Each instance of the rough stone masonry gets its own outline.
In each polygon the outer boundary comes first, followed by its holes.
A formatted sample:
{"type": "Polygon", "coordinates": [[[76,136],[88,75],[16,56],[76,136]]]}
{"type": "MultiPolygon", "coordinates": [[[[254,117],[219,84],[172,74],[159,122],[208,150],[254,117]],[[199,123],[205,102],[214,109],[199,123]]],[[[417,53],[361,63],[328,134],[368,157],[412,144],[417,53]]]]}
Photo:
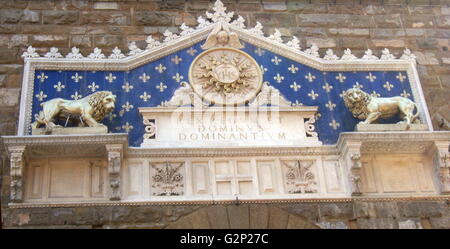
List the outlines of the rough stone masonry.
{"type": "MultiPolygon", "coordinates": [[[[284,36],[296,35],[304,48],[314,43],[319,46],[322,55],[327,48],[333,48],[340,57],[345,48],[350,48],[355,55],[360,57],[365,49],[373,49],[378,55],[385,46],[398,57],[406,46],[417,56],[419,75],[435,130],[450,130],[450,124],[450,42],[450,0],[283,0],[223,0],[227,8],[249,21],[246,25],[254,26],[257,20],[263,24],[266,33],[271,33],[277,27],[284,36]]],[[[143,47],[147,36],[161,37],[165,29],[177,32],[177,27],[183,23],[196,26],[196,18],[212,7],[214,1],[198,0],[127,0],[106,1],[88,0],[33,1],[19,0],[0,0],[0,135],[14,135],[17,131],[23,64],[21,55],[30,44],[41,54],[45,54],[53,46],[60,48],[61,53],[67,54],[72,46],[79,47],[82,54],[88,54],[97,46],[107,55],[116,46],[125,52],[130,41],[136,41],[138,46],[143,47]]],[[[248,216],[236,221],[238,227],[251,226],[253,212],[247,211],[257,206],[177,207],[134,207],[130,208],[108,207],[28,209],[9,209],[9,164],[2,145],[0,151],[2,223],[3,227],[37,226],[104,226],[127,227],[142,223],[150,227],[165,227],[202,226],[194,222],[209,222],[209,227],[214,227],[211,222],[221,222],[202,219],[198,221],[190,216],[223,212],[229,215],[234,212],[238,216],[248,216]]],[[[257,212],[266,212],[267,222],[259,227],[277,226],[281,227],[404,228],[410,227],[425,228],[450,228],[449,202],[404,202],[380,203],[364,202],[325,204],[292,204],[288,207],[266,205],[257,212]],[[275,221],[283,224],[272,224],[270,219],[274,214],[281,217],[275,221]]],[[[222,222],[231,226],[234,218],[222,222]]]]}

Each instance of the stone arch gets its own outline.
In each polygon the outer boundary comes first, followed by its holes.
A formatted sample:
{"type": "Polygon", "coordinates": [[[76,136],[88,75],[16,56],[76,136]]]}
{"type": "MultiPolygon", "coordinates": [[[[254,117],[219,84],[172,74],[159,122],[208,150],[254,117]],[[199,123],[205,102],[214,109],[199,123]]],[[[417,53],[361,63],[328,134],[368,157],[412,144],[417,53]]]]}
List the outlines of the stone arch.
{"type": "Polygon", "coordinates": [[[244,204],[236,205],[213,205],[203,207],[187,215],[182,217],[176,221],[169,224],[164,228],[173,229],[225,229],[229,228],[236,229],[264,229],[268,228],[273,229],[318,229],[319,227],[304,218],[281,209],[277,207],[273,207],[266,204],[244,204]]]}

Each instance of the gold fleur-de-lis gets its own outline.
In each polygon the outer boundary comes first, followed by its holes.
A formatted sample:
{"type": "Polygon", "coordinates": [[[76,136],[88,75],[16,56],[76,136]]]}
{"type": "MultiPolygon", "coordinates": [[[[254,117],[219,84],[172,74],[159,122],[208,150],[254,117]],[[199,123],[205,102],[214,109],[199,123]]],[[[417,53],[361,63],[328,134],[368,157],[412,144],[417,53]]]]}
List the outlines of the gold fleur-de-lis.
{"type": "Polygon", "coordinates": [[[179,55],[177,55],[170,60],[176,64],[179,64],[182,60],[183,59],[177,56],[179,55]]]}
{"type": "Polygon", "coordinates": [[[140,77],[139,75],[139,79],[142,80],[143,83],[147,82],[150,78],[151,77],[144,72],[140,77]]]}
{"type": "Polygon", "coordinates": [[[61,82],[58,82],[57,85],[52,86],[56,89],[57,92],[61,92],[61,90],[65,88],[65,84],[64,86],[61,82]]]}
{"type": "Polygon", "coordinates": [[[264,53],[266,51],[258,47],[257,50],[256,48],[254,52],[260,56],[262,56],[264,53]]]}
{"type": "Polygon", "coordinates": [[[375,91],[374,90],[371,94],[372,97],[380,97],[381,95],[375,91]]]}
{"type": "Polygon", "coordinates": [[[388,91],[392,91],[390,90],[395,86],[391,84],[390,84],[387,80],[385,84],[383,84],[383,87],[387,89],[388,91]]]}
{"type": "Polygon", "coordinates": [[[73,100],[77,100],[83,97],[81,96],[83,95],[78,94],[77,90],[75,93],[71,95],[71,98],[75,99],[73,100]]]}
{"type": "Polygon", "coordinates": [[[339,80],[340,83],[344,83],[344,82],[346,78],[347,77],[341,74],[343,73],[339,73],[337,77],[336,75],[336,79],[339,80]]]}
{"type": "Polygon", "coordinates": [[[278,64],[283,60],[279,59],[276,55],[275,57],[270,60],[276,65],[280,65],[278,64]]]}
{"type": "Polygon", "coordinates": [[[298,85],[294,80],[293,84],[290,85],[290,89],[291,87],[296,93],[301,87],[301,85],[298,85]]]}
{"type": "Polygon", "coordinates": [[[37,94],[35,95],[39,101],[43,101],[47,96],[43,91],[40,91],[39,94],[37,94]]]}
{"type": "Polygon", "coordinates": [[[262,65],[260,65],[261,70],[263,74],[269,70],[262,65]]]}
{"type": "Polygon", "coordinates": [[[294,107],[299,106],[303,106],[303,103],[299,102],[297,99],[293,104],[292,102],[292,106],[296,106],[294,107]]]}
{"type": "Polygon", "coordinates": [[[110,122],[111,121],[115,118],[117,117],[117,115],[111,112],[108,114],[108,118],[110,122]]]}
{"type": "Polygon", "coordinates": [[[140,96],[140,97],[144,102],[148,102],[146,101],[151,98],[151,95],[147,94],[147,92],[143,91],[145,92],[141,95],[140,96]]]}
{"type": "Polygon", "coordinates": [[[155,71],[156,69],[159,73],[163,73],[167,68],[161,64],[159,64],[159,65],[155,67],[155,71]]]}
{"type": "Polygon", "coordinates": [[[82,78],[83,80],[83,76],[78,74],[79,73],[75,73],[75,75],[72,75],[71,78],[72,80],[73,78],[74,82],[78,83],[82,78]]]}
{"type": "Polygon", "coordinates": [[[403,91],[400,95],[403,97],[407,98],[410,97],[410,94],[404,90],[403,91]]]}
{"type": "Polygon", "coordinates": [[[406,76],[404,76],[400,71],[396,77],[402,84],[406,78],[406,76]]]}
{"type": "Polygon", "coordinates": [[[130,122],[126,122],[124,126],[123,124],[122,127],[125,131],[125,132],[129,133],[134,127],[130,124],[128,123],[130,122]]]}
{"type": "Polygon", "coordinates": [[[325,82],[327,83],[323,86],[322,87],[328,94],[332,88],[333,90],[333,86],[328,84],[328,82],[325,82]]]}
{"type": "Polygon", "coordinates": [[[186,52],[192,56],[194,56],[197,51],[197,50],[192,47],[191,48],[186,51],[186,52]]]}
{"type": "Polygon", "coordinates": [[[333,118],[332,122],[329,123],[329,126],[333,128],[335,130],[337,130],[338,127],[340,127],[340,123],[336,122],[335,118],[334,120],[333,118]]]}
{"type": "Polygon", "coordinates": [[[290,72],[294,74],[300,69],[292,64],[291,65],[288,69],[290,71],[292,71],[290,72]]]}
{"type": "Polygon", "coordinates": [[[366,80],[367,78],[370,82],[374,82],[374,81],[376,78],[375,74],[374,76],[370,71],[369,73],[366,77],[366,80]]]}
{"type": "Polygon", "coordinates": [[[339,94],[340,98],[343,98],[343,96],[345,93],[345,91],[343,91],[339,94]]]}
{"type": "Polygon", "coordinates": [[[331,111],[333,111],[336,106],[337,105],[331,102],[333,101],[329,100],[325,106],[331,111]]]}
{"type": "Polygon", "coordinates": [[[161,81],[160,84],[155,87],[158,88],[160,92],[164,92],[164,91],[167,87],[168,86],[163,83],[161,81]]]}
{"type": "Polygon", "coordinates": [[[111,83],[118,77],[115,76],[111,73],[110,73],[104,78],[110,83],[111,83]]]}
{"type": "Polygon", "coordinates": [[[47,78],[48,80],[48,76],[44,74],[46,73],[42,72],[41,74],[37,76],[37,80],[38,78],[41,83],[43,83],[47,78]]]}
{"type": "Polygon", "coordinates": [[[87,87],[92,91],[90,92],[95,92],[97,88],[98,89],[99,88],[98,84],[97,86],[95,82],[93,82],[87,87]]]}
{"type": "Polygon", "coordinates": [[[278,73],[277,74],[274,78],[275,81],[276,79],[277,83],[281,83],[284,79],[284,76],[283,76],[278,73]]]}
{"type": "Polygon", "coordinates": [[[126,92],[130,92],[130,90],[131,90],[135,87],[128,82],[126,82],[123,86],[122,84],[122,89],[126,92]]]}
{"type": "Polygon", "coordinates": [[[122,108],[127,112],[128,112],[135,107],[127,101],[123,106],[122,104],[122,108]]]}
{"type": "Polygon", "coordinates": [[[177,72],[175,76],[172,76],[172,80],[173,78],[178,84],[184,77],[183,76],[178,73],[177,72]]]}
{"type": "Polygon", "coordinates": [[[359,82],[355,82],[357,83],[353,85],[353,89],[354,88],[360,89],[363,88],[363,84],[362,86],[359,82]]]}
{"type": "Polygon", "coordinates": [[[312,90],[309,94],[308,92],[308,96],[311,97],[312,100],[315,100],[319,95],[318,94],[313,91],[315,90],[312,90]]]}
{"type": "Polygon", "coordinates": [[[316,77],[317,76],[312,75],[309,71],[308,75],[305,75],[305,77],[309,82],[313,82],[316,77]]]}

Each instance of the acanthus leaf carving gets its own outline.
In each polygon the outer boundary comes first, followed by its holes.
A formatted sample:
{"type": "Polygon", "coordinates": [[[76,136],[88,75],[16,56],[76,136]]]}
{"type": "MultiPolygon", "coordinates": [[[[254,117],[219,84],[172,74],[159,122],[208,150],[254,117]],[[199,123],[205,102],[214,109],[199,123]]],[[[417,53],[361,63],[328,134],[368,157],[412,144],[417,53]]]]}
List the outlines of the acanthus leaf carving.
{"type": "Polygon", "coordinates": [[[146,39],[147,46],[146,48],[147,50],[150,49],[160,46],[162,44],[157,40],[155,40],[150,34],[146,39]]]}
{"type": "Polygon", "coordinates": [[[360,59],[365,60],[379,60],[379,58],[373,54],[372,50],[371,49],[367,49],[365,52],[364,56],[360,59]]]}
{"type": "Polygon", "coordinates": [[[102,50],[96,47],[92,53],[88,55],[88,58],[95,59],[105,59],[105,55],[102,52],[102,50]]]}
{"type": "Polygon", "coordinates": [[[126,57],[118,47],[116,47],[112,50],[112,54],[107,58],[112,59],[119,59],[124,58],[126,57]]]}
{"type": "Polygon", "coordinates": [[[214,4],[213,11],[214,9],[214,13],[206,12],[206,16],[210,19],[215,23],[222,21],[223,22],[230,23],[232,16],[233,18],[234,12],[226,12],[226,8],[223,3],[219,0],[217,0],[214,4]]]}
{"type": "Polygon", "coordinates": [[[389,49],[385,48],[382,51],[382,56],[381,54],[380,60],[394,60],[396,59],[395,56],[390,53],[389,49]]]}
{"type": "Polygon", "coordinates": [[[343,57],[342,55],[341,60],[350,61],[356,60],[357,58],[358,57],[354,56],[349,48],[347,48],[344,52],[343,57]]]}
{"type": "Polygon", "coordinates": [[[45,57],[48,58],[61,58],[63,57],[60,52],[59,54],[58,48],[52,47],[51,47],[49,52],[45,54],[45,57]]]}
{"type": "Polygon", "coordinates": [[[162,165],[155,164],[151,164],[153,169],[152,180],[152,194],[156,196],[179,196],[184,194],[184,177],[181,169],[184,165],[184,162],[174,166],[168,162],[167,162],[162,165]]]}
{"type": "Polygon", "coordinates": [[[286,44],[287,46],[292,48],[296,50],[301,50],[300,43],[300,42],[297,37],[293,36],[292,40],[288,41],[286,44]]]}
{"type": "Polygon", "coordinates": [[[78,48],[76,47],[72,47],[71,52],[65,56],[67,57],[65,58],[68,58],[79,59],[84,57],[80,52],[78,48]]]}
{"type": "Polygon", "coordinates": [[[312,193],[318,193],[317,187],[317,183],[315,179],[315,176],[312,170],[312,167],[315,163],[315,161],[308,161],[296,160],[293,166],[286,162],[282,161],[288,171],[285,173],[286,185],[286,191],[291,194],[312,193]]]}
{"type": "Polygon", "coordinates": [[[328,60],[337,60],[340,58],[336,55],[335,55],[332,49],[328,49],[326,52],[325,57],[324,55],[323,59],[328,60]]]}
{"type": "Polygon", "coordinates": [[[28,46],[27,50],[22,54],[22,57],[25,58],[37,58],[41,56],[36,52],[36,49],[31,46],[28,46]]]}
{"type": "Polygon", "coordinates": [[[250,32],[256,35],[264,37],[263,27],[261,23],[257,21],[255,27],[250,29],[249,28],[249,32],[250,32]]]}
{"type": "Polygon", "coordinates": [[[130,43],[128,48],[129,48],[130,51],[129,51],[128,55],[133,56],[143,52],[144,51],[140,49],[136,44],[137,43],[133,41],[133,42],[130,43]]]}
{"type": "Polygon", "coordinates": [[[313,43],[312,43],[311,47],[305,50],[305,53],[317,58],[320,57],[319,52],[318,54],[319,49],[317,45],[313,43]]]}

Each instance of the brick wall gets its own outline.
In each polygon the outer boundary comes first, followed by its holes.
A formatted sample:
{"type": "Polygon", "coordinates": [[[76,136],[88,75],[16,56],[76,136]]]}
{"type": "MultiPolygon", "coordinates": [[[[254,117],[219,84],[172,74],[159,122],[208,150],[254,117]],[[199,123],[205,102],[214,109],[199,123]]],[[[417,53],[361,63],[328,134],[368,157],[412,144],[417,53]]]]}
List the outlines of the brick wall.
{"type": "MultiPolygon", "coordinates": [[[[419,74],[435,130],[450,129],[450,62],[450,0],[269,0],[222,0],[228,9],[242,16],[249,22],[245,25],[254,26],[257,20],[263,24],[266,33],[272,33],[274,28],[278,28],[284,36],[296,35],[300,40],[303,48],[314,42],[321,48],[321,55],[328,48],[333,48],[339,56],[347,46],[355,55],[361,56],[368,47],[379,55],[382,48],[387,47],[398,57],[405,46],[409,48],[417,55],[419,74]]],[[[98,46],[107,55],[116,46],[126,52],[128,42],[135,41],[143,49],[146,36],[151,35],[158,37],[168,28],[173,32],[178,32],[176,27],[184,23],[191,26],[196,25],[196,18],[212,7],[214,1],[196,0],[126,0],[108,1],[86,0],[33,1],[19,0],[0,0],[0,135],[10,135],[16,133],[19,114],[19,99],[23,68],[23,61],[20,56],[29,44],[36,47],[41,56],[53,46],[58,47],[63,54],[67,54],[71,47],[77,46],[85,56],[98,46]]],[[[2,207],[8,202],[9,171],[5,153],[1,147],[0,158],[0,169],[2,192],[2,207]]]]}

